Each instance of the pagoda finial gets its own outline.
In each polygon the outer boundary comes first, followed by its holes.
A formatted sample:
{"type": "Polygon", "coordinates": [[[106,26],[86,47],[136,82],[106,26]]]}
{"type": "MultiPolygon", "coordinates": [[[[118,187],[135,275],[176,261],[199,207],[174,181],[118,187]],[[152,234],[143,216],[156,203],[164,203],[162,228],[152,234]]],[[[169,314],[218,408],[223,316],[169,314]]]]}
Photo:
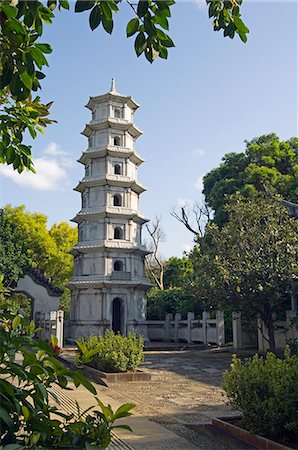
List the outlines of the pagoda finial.
{"type": "Polygon", "coordinates": [[[116,87],[115,80],[113,77],[112,79],[110,92],[112,93],[116,93],[116,87]]]}

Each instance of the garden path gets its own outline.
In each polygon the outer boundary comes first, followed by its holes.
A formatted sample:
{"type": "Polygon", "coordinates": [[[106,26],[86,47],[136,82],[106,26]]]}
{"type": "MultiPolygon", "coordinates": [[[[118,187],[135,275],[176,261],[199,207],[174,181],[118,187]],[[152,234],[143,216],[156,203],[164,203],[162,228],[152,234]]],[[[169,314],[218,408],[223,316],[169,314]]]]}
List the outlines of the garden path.
{"type": "MultiPolygon", "coordinates": [[[[223,371],[229,368],[232,353],[207,349],[207,350],[150,351],[145,353],[145,361],[140,369],[151,373],[152,381],[146,382],[113,383],[108,387],[96,385],[98,395],[102,401],[110,404],[115,407],[125,402],[132,402],[136,404],[133,416],[123,422],[130,424],[134,431],[133,435],[123,430],[116,433],[136,450],[160,449],[185,450],[195,449],[216,450],[225,450],[227,447],[220,443],[212,440],[204,435],[193,430],[190,425],[211,423],[213,417],[233,414],[231,410],[227,405],[221,389],[222,375],[223,371]]],[[[89,406],[87,399],[86,391],[80,390],[72,391],[68,394],[79,402],[89,406]]]]}

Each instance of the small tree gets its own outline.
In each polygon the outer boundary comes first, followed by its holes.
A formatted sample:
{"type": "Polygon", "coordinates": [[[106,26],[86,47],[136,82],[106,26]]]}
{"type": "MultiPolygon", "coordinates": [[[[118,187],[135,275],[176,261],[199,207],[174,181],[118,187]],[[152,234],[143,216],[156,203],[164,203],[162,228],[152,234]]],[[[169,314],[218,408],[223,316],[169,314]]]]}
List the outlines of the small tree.
{"type": "Polygon", "coordinates": [[[268,339],[270,350],[275,350],[273,313],[278,312],[282,300],[285,294],[297,289],[296,284],[298,273],[298,222],[289,217],[287,210],[276,202],[263,198],[248,201],[243,199],[235,198],[227,209],[229,216],[229,220],[220,231],[216,225],[209,225],[199,252],[193,253],[192,259],[197,276],[195,286],[196,290],[209,304],[242,312],[252,320],[262,319],[268,332],[268,339]]]}

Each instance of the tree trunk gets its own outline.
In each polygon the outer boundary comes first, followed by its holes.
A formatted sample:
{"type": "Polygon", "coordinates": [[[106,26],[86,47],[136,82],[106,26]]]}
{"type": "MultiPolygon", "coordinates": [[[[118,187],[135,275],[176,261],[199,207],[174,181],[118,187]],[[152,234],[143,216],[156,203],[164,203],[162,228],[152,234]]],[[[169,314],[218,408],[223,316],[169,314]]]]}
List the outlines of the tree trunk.
{"type": "Polygon", "coordinates": [[[274,327],[272,316],[272,315],[271,311],[268,315],[266,323],[266,327],[268,332],[269,350],[269,351],[274,352],[276,348],[275,344],[274,327]]]}

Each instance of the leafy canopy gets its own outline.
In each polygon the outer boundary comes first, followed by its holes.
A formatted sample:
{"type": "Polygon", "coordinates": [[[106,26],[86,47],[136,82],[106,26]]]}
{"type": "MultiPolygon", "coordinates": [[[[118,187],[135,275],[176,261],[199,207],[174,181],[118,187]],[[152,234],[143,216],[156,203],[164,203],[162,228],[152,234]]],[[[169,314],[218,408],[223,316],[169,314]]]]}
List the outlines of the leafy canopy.
{"type": "MultiPolygon", "coordinates": [[[[13,168],[21,172],[26,168],[34,172],[34,168],[31,155],[31,146],[23,142],[24,136],[27,131],[34,140],[38,132],[44,133],[44,128],[53,122],[48,116],[51,103],[43,104],[40,98],[36,93],[41,87],[41,80],[45,78],[44,67],[48,66],[47,55],[52,52],[52,47],[41,40],[45,24],[51,24],[55,17],[54,10],[70,10],[70,3],[66,0],[48,0],[46,4],[36,0],[22,0],[18,1],[0,0],[0,163],[12,164],[13,168]]],[[[143,55],[151,63],[157,58],[168,59],[168,49],[175,45],[168,34],[171,9],[175,2],[171,0],[140,0],[136,3],[126,0],[134,16],[127,25],[126,30],[127,37],[134,37],[134,46],[137,56],[143,55]]],[[[209,17],[213,19],[213,26],[216,31],[223,30],[224,35],[232,38],[237,34],[245,43],[249,31],[241,19],[240,6],[243,0],[205,0],[209,6],[209,17]]],[[[74,12],[79,13],[88,11],[91,31],[101,26],[107,33],[112,34],[114,26],[114,16],[118,11],[122,0],[77,0],[74,5],[74,12]]]]}
{"type": "Polygon", "coordinates": [[[230,195],[239,192],[242,196],[251,198],[261,192],[268,192],[281,195],[284,199],[296,202],[298,193],[298,138],[293,138],[286,141],[282,141],[273,133],[268,135],[264,135],[246,142],[246,148],[245,152],[239,153],[229,153],[224,156],[221,164],[204,176],[203,180],[204,184],[204,192],[207,204],[215,211],[214,221],[221,225],[227,220],[227,211],[225,207],[230,195]]]}
{"type": "Polygon", "coordinates": [[[208,305],[241,312],[255,321],[260,316],[268,330],[271,349],[274,349],[274,337],[272,319],[272,313],[278,312],[282,305],[285,294],[297,291],[298,261],[298,221],[289,217],[288,210],[270,199],[266,198],[257,198],[250,200],[235,197],[227,208],[229,216],[228,222],[220,229],[212,223],[207,226],[206,234],[201,243],[200,251],[194,252],[191,257],[197,277],[195,281],[195,290],[197,297],[202,298],[208,305]]]}

